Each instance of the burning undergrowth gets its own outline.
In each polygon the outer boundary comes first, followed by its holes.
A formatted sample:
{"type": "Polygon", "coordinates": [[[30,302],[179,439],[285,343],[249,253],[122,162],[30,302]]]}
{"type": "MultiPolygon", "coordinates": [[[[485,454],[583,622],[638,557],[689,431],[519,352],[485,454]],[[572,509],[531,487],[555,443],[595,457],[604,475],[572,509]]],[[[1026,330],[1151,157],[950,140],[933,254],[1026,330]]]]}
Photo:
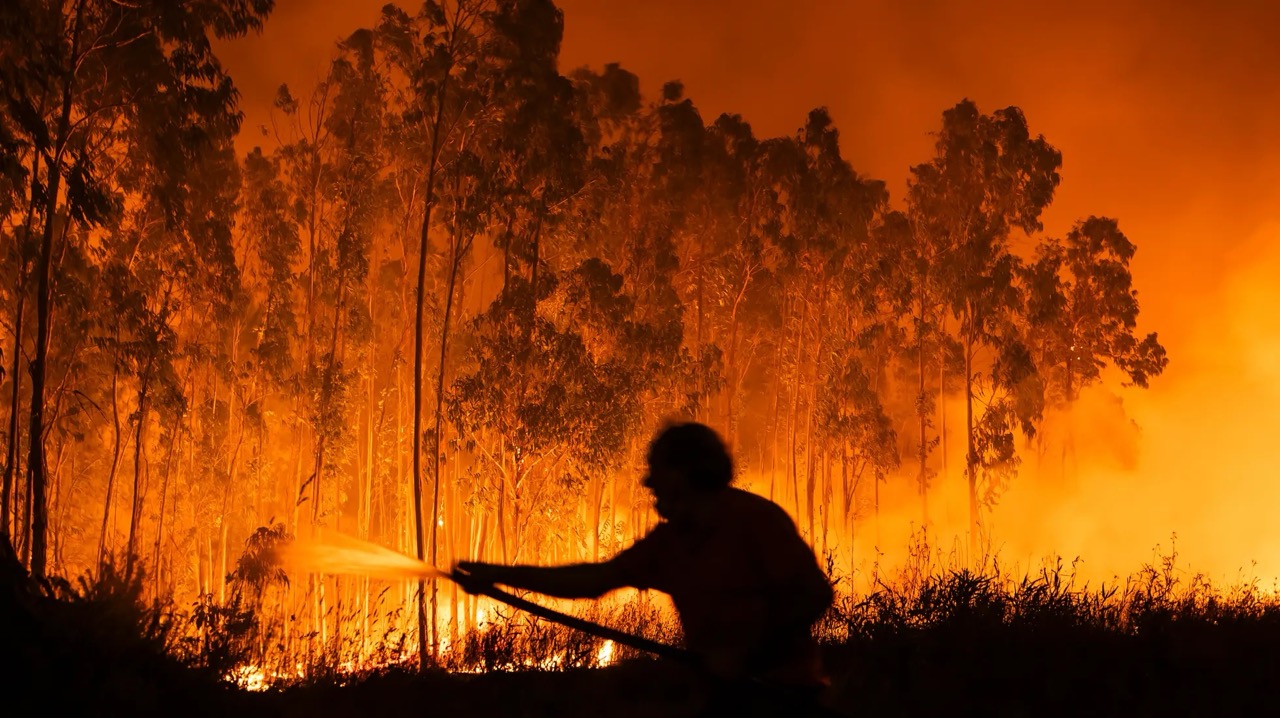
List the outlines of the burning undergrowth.
{"type": "MultiPolygon", "coordinates": [[[[906,715],[977,714],[988,715],[1074,715],[1082,713],[1193,714],[1246,708],[1264,696],[1278,666],[1270,647],[1280,640],[1280,596],[1253,580],[1222,586],[1180,565],[1176,548],[1161,551],[1129,577],[1094,585],[1078,576],[1079,563],[1055,560],[1032,572],[1015,573],[991,559],[979,570],[966,569],[917,540],[904,567],[872,577],[869,591],[844,592],[818,627],[832,684],[830,701],[840,712],[906,715]]],[[[677,668],[646,660],[619,660],[603,671],[580,670],[591,665],[592,640],[546,622],[529,624],[519,615],[494,614],[486,630],[464,641],[466,660],[424,677],[410,665],[386,666],[343,677],[314,677],[271,692],[263,699],[290,715],[339,715],[359,707],[401,705],[430,696],[439,710],[465,710],[477,715],[676,715],[698,700],[693,680],[677,668]],[[460,673],[459,665],[474,665],[481,654],[482,676],[460,673]]],[[[590,619],[635,631],[670,624],[663,613],[644,613],[633,603],[612,611],[592,607],[590,619]]],[[[849,576],[837,576],[837,587],[848,586],[849,576]]],[[[616,657],[637,658],[619,647],[616,657]]]]}
{"type": "MultiPolygon", "coordinates": [[[[832,682],[831,703],[844,712],[887,711],[904,715],[935,715],[953,711],[998,715],[1105,713],[1174,714],[1243,709],[1265,696],[1278,664],[1272,647],[1280,642],[1280,600],[1273,589],[1248,580],[1224,587],[1181,567],[1175,549],[1159,553],[1130,577],[1096,585],[1077,578],[1076,565],[1058,560],[1030,573],[1014,573],[991,560],[975,571],[941,560],[920,542],[903,568],[871,578],[869,591],[843,592],[818,628],[832,682]]],[[[335,636],[308,661],[285,670],[256,663],[267,625],[242,595],[226,605],[207,600],[188,610],[155,601],[139,589],[141,583],[110,570],[76,584],[34,584],[15,564],[6,566],[2,614],[13,640],[6,642],[21,705],[83,706],[141,714],[194,709],[255,715],[344,715],[428,702],[441,714],[502,715],[673,715],[698,700],[691,675],[628,650],[511,610],[487,609],[481,627],[442,643],[438,665],[419,673],[413,635],[378,661],[352,662],[335,636]]],[[[627,602],[584,604],[578,616],[673,644],[679,635],[663,605],[641,597],[627,602]]],[[[837,587],[849,585],[849,577],[837,576],[837,587]]]]}

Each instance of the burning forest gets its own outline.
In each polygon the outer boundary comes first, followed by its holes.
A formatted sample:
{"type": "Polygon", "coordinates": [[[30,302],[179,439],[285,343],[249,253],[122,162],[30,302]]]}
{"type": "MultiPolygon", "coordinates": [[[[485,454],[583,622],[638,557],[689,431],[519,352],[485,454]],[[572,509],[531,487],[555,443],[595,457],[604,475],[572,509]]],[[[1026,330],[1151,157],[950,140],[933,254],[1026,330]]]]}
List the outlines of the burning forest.
{"type": "Polygon", "coordinates": [[[677,714],[688,686],[642,654],[683,655],[680,617],[663,592],[628,589],[585,603],[473,588],[456,564],[601,565],[656,529],[651,439],[673,420],[709,425],[733,454],[734,485],[783,508],[835,589],[835,603],[814,626],[839,708],[927,715],[964,704],[978,713],[1016,715],[1056,691],[1048,675],[1088,663],[1074,678],[1118,711],[1162,690],[1169,707],[1211,710],[1224,685],[1247,707],[1273,668],[1279,603],[1265,583],[1280,573],[1280,542],[1244,504],[1274,499],[1275,460],[1242,437],[1275,431],[1276,419],[1251,410],[1229,426],[1199,401],[1210,390],[1229,403],[1277,399],[1274,309],[1274,232],[1241,244],[1244,270],[1223,281],[1227,319],[1187,321],[1143,254],[1161,242],[1145,209],[1131,225],[1121,201],[1071,185],[1076,135],[1062,145],[1018,96],[946,87],[950,99],[909,120],[924,139],[890,171],[860,119],[852,136],[831,104],[787,107],[789,131],[756,130],[751,113],[701,109],[692,84],[640,75],[572,38],[576,11],[597,30],[608,11],[543,0],[451,0],[369,6],[339,31],[312,75],[254,67],[254,38],[299,14],[299,3],[19,0],[0,8],[0,308],[4,444],[0,605],[35,686],[84,685],[120,713],[167,713],[176,697],[208,696],[207,711],[313,715],[428,700],[446,715],[586,715],[657,680],[678,686],[630,715],[677,714]],[[147,704],[76,661],[140,667],[119,685],[157,685],[147,704]],[[1009,667],[1020,686],[985,704],[982,662],[1009,667]],[[1215,672],[1205,659],[1223,652],[1239,659],[1215,672]],[[866,151],[886,178],[858,166],[866,151]],[[1175,678],[1202,669],[1202,685],[1175,678]]]}

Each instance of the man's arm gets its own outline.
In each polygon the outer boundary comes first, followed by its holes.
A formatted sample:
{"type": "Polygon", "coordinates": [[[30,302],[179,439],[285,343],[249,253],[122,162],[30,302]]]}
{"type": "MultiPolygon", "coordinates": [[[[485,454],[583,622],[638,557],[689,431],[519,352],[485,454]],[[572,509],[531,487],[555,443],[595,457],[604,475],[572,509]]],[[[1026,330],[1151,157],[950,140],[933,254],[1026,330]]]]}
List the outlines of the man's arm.
{"type": "Polygon", "coordinates": [[[614,561],[600,563],[587,563],[550,567],[519,565],[508,566],[478,562],[460,562],[455,566],[452,577],[468,593],[478,593],[483,587],[496,584],[522,589],[560,598],[595,598],[626,584],[614,561]]]}
{"type": "Polygon", "coordinates": [[[469,593],[477,593],[486,586],[498,584],[562,598],[596,598],[612,590],[628,586],[640,588],[663,588],[658,565],[666,550],[664,540],[669,529],[660,524],[654,531],[608,561],[600,563],[586,563],[549,567],[521,565],[508,566],[478,562],[460,562],[455,566],[452,578],[469,593]]]}

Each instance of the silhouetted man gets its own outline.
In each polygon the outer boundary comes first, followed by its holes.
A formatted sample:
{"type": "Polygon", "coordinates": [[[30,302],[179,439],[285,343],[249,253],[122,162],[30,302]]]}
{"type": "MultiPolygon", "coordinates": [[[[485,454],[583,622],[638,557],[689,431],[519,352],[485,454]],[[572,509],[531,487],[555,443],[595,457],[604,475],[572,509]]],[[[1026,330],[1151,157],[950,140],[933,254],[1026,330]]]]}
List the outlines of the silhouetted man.
{"type": "Polygon", "coordinates": [[[824,680],[811,627],[831,604],[833,592],[813,553],[783,509],[767,499],[730,486],[733,476],[732,460],[717,433],[700,423],[683,423],[664,427],[649,446],[646,485],[654,495],[656,510],[663,520],[647,535],[609,561],[553,567],[507,566],[461,561],[453,571],[465,589],[475,592],[486,585],[500,584],[564,598],[597,597],[621,586],[660,590],[671,596],[684,630],[686,646],[724,689],[712,702],[727,712],[726,702],[742,700],[746,693],[733,687],[751,678],[769,685],[771,695],[793,695],[798,701],[815,700],[824,680]]]}

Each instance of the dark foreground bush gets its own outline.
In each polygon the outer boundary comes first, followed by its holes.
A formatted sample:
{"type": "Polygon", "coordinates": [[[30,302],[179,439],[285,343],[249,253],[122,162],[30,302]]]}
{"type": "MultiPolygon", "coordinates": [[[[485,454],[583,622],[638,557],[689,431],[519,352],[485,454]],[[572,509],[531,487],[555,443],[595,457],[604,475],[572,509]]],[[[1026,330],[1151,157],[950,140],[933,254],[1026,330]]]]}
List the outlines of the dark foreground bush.
{"type": "Polygon", "coordinates": [[[1111,586],[1078,586],[1060,564],[1033,577],[1011,578],[994,566],[981,576],[961,569],[893,586],[881,584],[867,595],[843,598],[823,623],[835,704],[849,714],[1035,716],[1080,715],[1187,716],[1280,714],[1280,696],[1275,688],[1280,669],[1280,600],[1249,582],[1221,592],[1198,575],[1184,575],[1175,566],[1175,554],[1111,586]]]}
{"type": "Polygon", "coordinates": [[[144,600],[141,575],[126,578],[109,566],[92,579],[85,577],[74,584],[56,578],[42,583],[32,580],[16,558],[8,541],[0,536],[0,650],[5,666],[0,675],[0,705],[5,715],[227,715],[248,698],[219,679],[219,667],[176,657],[171,613],[144,600]]]}

